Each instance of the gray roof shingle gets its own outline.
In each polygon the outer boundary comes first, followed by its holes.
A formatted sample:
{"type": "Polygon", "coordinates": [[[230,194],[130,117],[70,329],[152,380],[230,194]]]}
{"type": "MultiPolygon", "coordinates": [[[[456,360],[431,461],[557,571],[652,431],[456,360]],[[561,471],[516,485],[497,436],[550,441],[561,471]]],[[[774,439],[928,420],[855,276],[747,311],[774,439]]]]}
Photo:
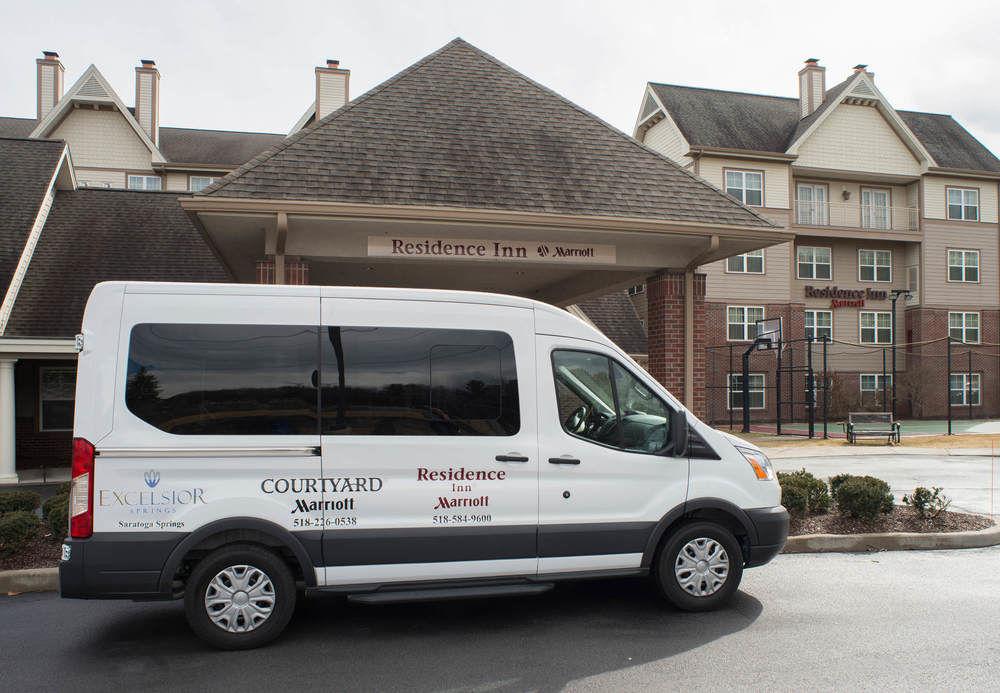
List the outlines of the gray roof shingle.
{"type": "Polygon", "coordinates": [[[65,146],[62,141],[0,138],[0,291],[5,293],[18,262],[28,236],[65,146]]]}
{"type": "Polygon", "coordinates": [[[159,133],[160,138],[159,147],[160,151],[169,162],[189,164],[216,165],[226,168],[235,168],[284,140],[285,136],[279,134],[242,132],[166,127],[161,127],[159,133]]]}
{"type": "Polygon", "coordinates": [[[71,337],[79,331],[85,304],[93,285],[108,280],[176,281],[220,282],[233,280],[198,229],[178,204],[177,197],[188,193],[165,193],[95,189],[58,192],[7,325],[5,336],[71,337]]]}
{"type": "Polygon", "coordinates": [[[773,225],[657,153],[458,38],[354,101],[241,167],[201,193],[221,197],[301,199],[376,204],[443,206],[567,214],[598,215],[765,227],[773,225]]]}
{"type": "MultiPolygon", "coordinates": [[[[801,119],[798,98],[773,96],[655,83],[650,85],[691,146],[743,149],[754,151],[782,153],[818,118],[837,101],[853,76],[828,90],[823,103],[815,112],[801,119]]],[[[896,111],[935,160],[939,167],[1000,172],[1000,160],[950,116],[901,110],[896,111]]]]}
{"type": "Polygon", "coordinates": [[[34,129],[37,123],[36,119],[11,117],[0,117],[0,137],[27,138],[34,129]]]}
{"type": "Polygon", "coordinates": [[[631,300],[625,291],[618,290],[604,295],[582,301],[577,305],[598,329],[628,354],[647,354],[647,332],[631,300]]]}

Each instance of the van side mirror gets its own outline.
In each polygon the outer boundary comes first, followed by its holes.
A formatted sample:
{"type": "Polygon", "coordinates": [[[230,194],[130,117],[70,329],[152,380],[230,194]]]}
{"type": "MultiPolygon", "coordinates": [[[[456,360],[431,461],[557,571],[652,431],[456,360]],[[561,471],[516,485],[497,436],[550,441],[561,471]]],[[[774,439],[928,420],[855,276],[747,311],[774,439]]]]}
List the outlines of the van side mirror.
{"type": "Polygon", "coordinates": [[[686,457],[688,448],[688,424],[685,411],[672,411],[670,417],[670,422],[671,454],[676,457],[686,457]]]}

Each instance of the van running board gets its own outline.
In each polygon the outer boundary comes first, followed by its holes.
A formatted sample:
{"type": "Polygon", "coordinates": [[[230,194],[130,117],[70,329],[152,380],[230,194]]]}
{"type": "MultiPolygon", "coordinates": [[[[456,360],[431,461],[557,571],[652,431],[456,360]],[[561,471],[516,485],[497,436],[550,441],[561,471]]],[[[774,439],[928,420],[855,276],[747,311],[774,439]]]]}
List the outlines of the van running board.
{"type": "Polygon", "coordinates": [[[520,596],[541,594],[554,588],[554,583],[534,583],[526,584],[492,585],[444,588],[418,589],[352,594],[348,595],[348,601],[366,604],[379,604],[405,602],[440,601],[502,596],[520,596]]]}

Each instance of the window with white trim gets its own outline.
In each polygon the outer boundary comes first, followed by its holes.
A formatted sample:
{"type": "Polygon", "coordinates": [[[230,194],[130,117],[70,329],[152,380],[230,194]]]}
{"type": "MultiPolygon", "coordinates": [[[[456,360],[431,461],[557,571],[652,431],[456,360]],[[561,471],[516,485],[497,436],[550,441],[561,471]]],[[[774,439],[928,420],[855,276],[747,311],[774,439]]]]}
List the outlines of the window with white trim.
{"type": "Polygon", "coordinates": [[[860,390],[863,395],[869,393],[879,393],[891,390],[892,384],[892,374],[870,373],[863,373],[859,375],[860,381],[860,390]]]}
{"type": "Polygon", "coordinates": [[[764,274],[764,249],[733,256],[727,259],[727,272],[734,273],[764,274]]]}
{"type": "Polygon", "coordinates": [[[807,338],[811,337],[815,340],[832,339],[832,311],[828,310],[806,310],[804,319],[805,327],[805,335],[807,338]]]}
{"type": "Polygon", "coordinates": [[[858,251],[859,273],[859,280],[869,282],[892,282],[892,250],[868,250],[862,249],[858,251]]]}
{"type": "MultiPolygon", "coordinates": [[[[748,378],[748,400],[750,409],[765,409],[765,375],[761,373],[749,373],[748,378]]],[[[730,373],[728,379],[728,409],[743,409],[743,378],[742,373],[730,373]]]]}
{"type": "Polygon", "coordinates": [[[748,206],[763,206],[763,172],[735,170],[725,170],[726,193],[740,202],[748,206]]]}
{"type": "Polygon", "coordinates": [[[139,190],[158,191],[162,189],[162,180],[160,176],[142,175],[134,175],[130,174],[128,177],[128,189],[135,190],[139,190]]]}
{"type": "Polygon", "coordinates": [[[951,373],[949,379],[949,396],[952,405],[961,406],[977,406],[981,404],[981,373],[974,373],[963,372],[959,373],[951,373]]]}
{"type": "Polygon", "coordinates": [[[980,341],[980,314],[977,312],[948,312],[949,330],[949,335],[952,340],[973,344],[978,344],[980,341]]]}
{"type": "Polygon", "coordinates": [[[863,188],[861,194],[862,227],[868,229],[886,230],[891,229],[890,192],[885,189],[863,188]]]}
{"type": "Polygon", "coordinates": [[[800,246],[797,250],[797,278],[802,279],[832,279],[832,250],[828,247],[820,247],[800,246]]]}
{"type": "Polygon", "coordinates": [[[948,252],[948,280],[952,282],[962,282],[979,283],[979,278],[980,252],[977,250],[950,250],[948,252]]]}
{"type": "Polygon", "coordinates": [[[864,344],[892,344],[892,319],[891,312],[883,311],[861,311],[859,314],[860,342],[864,344]]]}
{"type": "Polygon", "coordinates": [[[215,182],[219,177],[214,176],[190,175],[189,178],[189,190],[193,192],[197,192],[202,190],[215,182]]]}
{"type": "Polygon", "coordinates": [[[76,369],[72,367],[53,367],[45,366],[39,368],[39,429],[43,431],[67,431],[73,429],[74,398],[76,375],[76,369]]]}
{"type": "Polygon", "coordinates": [[[727,341],[751,341],[757,338],[757,327],[756,323],[764,318],[764,308],[760,306],[727,306],[727,341]]]}
{"type": "Polygon", "coordinates": [[[812,184],[798,183],[796,194],[796,220],[799,225],[828,225],[827,184],[812,184]]]}
{"type": "Polygon", "coordinates": [[[958,220],[979,221],[979,193],[978,189],[972,188],[947,188],[947,211],[948,219],[953,220],[958,220]]]}

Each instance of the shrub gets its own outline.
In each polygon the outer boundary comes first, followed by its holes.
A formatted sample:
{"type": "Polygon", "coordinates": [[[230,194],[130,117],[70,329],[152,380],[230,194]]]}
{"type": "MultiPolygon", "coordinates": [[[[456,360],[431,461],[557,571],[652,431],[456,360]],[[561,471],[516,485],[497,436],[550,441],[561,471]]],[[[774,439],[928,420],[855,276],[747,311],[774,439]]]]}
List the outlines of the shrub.
{"type": "Polygon", "coordinates": [[[922,518],[936,518],[950,507],[951,500],[941,492],[942,487],[934,487],[930,489],[921,486],[915,488],[912,494],[903,496],[903,503],[914,508],[918,516],[922,518]]]}
{"type": "Polygon", "coordinates": [[[838,507],[842,513],[852,517],[871,521],[877,518],[879,514],[886,514],[892,511],[894,499],[889,486],[886,482],[871,476],[852,476],[848,478],[839,480],[834,495],[838,507]]]}
{"type": "Polygon", "coordinates": [[[0,554],[7,555],[13,555],[24,549],[34,537],[40,525],[40,521],[33,512],[21,511],[14,511],[0,517],[0,554]]]}
{"type": "Polygon", "coordinates": [[[855,477],[850,474],[841,474],[833,476],[829,480],[829,486],[831,494],[836,497],[837,490],[842,483],[848,479],[855,477]]]}
{"type": "Polygon", "coordinates": [[[782,490],[782,503],[790,512],[807,513],[824,513],[830,508],[830,497],[826,483],[816,477],[804,469],[798,471],[789,473],[779,472],[777,476],[782,490]]]}
{"type": "Polygon", "coordinates": [[[71,492],[72,481],[65,481],[67,482],[60,483],[55,493],[56,496],[63,495],[67,495],[71,492]]]}
{"type": "Polygon", "coordinates": [[[54,537],[59,540],[63,539],[66,535],[68,530],[69,506],[69,497],[66,493],[65,495],[57,495],[48,499],[43,506],[43,514],[48,525],[54,537]]]}
{"type": "Polygon", "coordinates": [[[40,497],[38,493],[30,491],[17,490],[0,493],[0,515],[16,512],[32,512],[40,506],[40,497]]]}

